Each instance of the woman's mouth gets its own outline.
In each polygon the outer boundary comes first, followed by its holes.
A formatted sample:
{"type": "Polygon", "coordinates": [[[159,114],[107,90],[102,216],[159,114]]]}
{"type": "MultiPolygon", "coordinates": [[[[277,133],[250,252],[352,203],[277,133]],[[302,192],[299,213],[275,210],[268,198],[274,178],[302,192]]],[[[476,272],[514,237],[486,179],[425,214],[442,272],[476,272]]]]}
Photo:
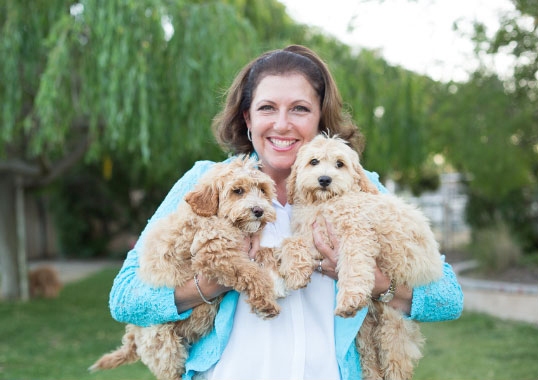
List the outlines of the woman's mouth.
{"type": "Polygon", "coordinates": [[[273,145],[277,148],[285,149],[296,143],[297,140],[293,139],[292,140],[288,139],[269,138],[268,140],[270,141],[272,145],[273,145]]]}

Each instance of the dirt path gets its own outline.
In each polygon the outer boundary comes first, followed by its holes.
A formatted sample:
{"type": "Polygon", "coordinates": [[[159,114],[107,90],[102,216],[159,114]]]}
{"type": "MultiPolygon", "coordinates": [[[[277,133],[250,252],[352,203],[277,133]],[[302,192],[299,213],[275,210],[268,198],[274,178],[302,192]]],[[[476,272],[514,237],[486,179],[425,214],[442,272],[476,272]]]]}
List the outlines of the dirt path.
{"type": "Polygon", "coordinates": [[[30,270],[43,265],[49,265],[57,269],[61,282],[65,284],[71,282],[77,281],[82,279],[106,268],[115,268],[119,269],[123,263],[119,261],[101,260],[53,260],[49,261],[37,261],[29,263],[30,270]]]}

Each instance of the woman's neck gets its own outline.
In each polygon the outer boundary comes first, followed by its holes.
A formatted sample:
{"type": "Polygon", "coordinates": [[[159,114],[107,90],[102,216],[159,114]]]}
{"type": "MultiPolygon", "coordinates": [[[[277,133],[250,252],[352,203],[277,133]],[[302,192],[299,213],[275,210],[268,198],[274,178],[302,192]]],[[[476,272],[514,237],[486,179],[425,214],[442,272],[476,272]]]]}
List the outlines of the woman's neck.
{"type": "Polygon", "coordinates": [[[262,166],[261,171],[269,175],[275,184],[276,193],[276,197],[278,201],[281,205],[285,205],[287,202],[287,188],[286,190],[287,179],[291,172],[291,168],[289,171],[274,171],[268,170],[262,166]]]}
{"type": "Polygon", "coordinates": [[[286,179],[278,181],[275,181],[276,187],[276,196],[278,201],[281,205],[285,205],[287,202],[287,194],[286,183],[286,179]]]}

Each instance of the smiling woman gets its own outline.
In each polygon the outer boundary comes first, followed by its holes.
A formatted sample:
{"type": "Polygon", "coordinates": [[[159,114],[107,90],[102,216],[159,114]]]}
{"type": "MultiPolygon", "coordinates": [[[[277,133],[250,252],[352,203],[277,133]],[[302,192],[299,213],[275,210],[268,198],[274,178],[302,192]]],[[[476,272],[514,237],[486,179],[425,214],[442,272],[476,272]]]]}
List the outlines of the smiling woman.
{"type": "MultiPolygon", "coordinates": [[[[184,378],[211,379],[231,378],[240,380],[257,378],[292,379],[361,379],[360,359],[355,340],[366,313],[365,307],[353,317],[339,319],[334,316],[336,270],[340,239],[327,223],[314,229],[311,237],[323,258],[310,264],[323,270],[313,272],[306,287],[292,291],[285,297],[278,300],[281,312],[277,318],[263,320],[251,311],[244,292],[238,293],[199,273],[196,280],[172,287],[150,287],[140,279],[140,252],[147,232],[143,232],[134,249],[130,251],[122,269],[115,280],[111,293],[110,306],[113,315],[118,321],[146,326],[192,318],[192,308],[224,294],[215,321],[215,329],[191,346],[184,378]]],[[[284,238],[291,236],[291,207],[288,201],[287,181],[298,151],[320,133],[340,136],[358,153],[362,148],[362,136],[343,108],[339,91],[326,65],[316,53],[304,46],[292,45],[282,49],[266,52],[249,63],[239,73],[231,85],[222,111],[215,117],[212,125],[216,138],[224,149],[234,154],[250,154],[260,161],[259,169],[269,175],[276,185],[276,195],[272,201],[277,220],[266,225],[260,235],[254,234],[245,238],[244,255],[257,261],[264,256],[263,248],[279,248],[284,238]]],[[[462,307],[462,294],[451,267],[445,263],[442,279],[413,289],[403,286],[391,290],[394,296],[388,305],[415,320],[444,320],[458,318],[462,307]]],[[[178,181],[148,224],[146,230],[171,213],[205,173],[216,165],[208,161],[200,161],[178,181]]],[[[373,268],[375,277],[370,297],[378,298],[389,289],[392,280],[377,268],[373,268]]],[[[374,186],[384,192],[376,174],[368,173],[374,186]]]]}

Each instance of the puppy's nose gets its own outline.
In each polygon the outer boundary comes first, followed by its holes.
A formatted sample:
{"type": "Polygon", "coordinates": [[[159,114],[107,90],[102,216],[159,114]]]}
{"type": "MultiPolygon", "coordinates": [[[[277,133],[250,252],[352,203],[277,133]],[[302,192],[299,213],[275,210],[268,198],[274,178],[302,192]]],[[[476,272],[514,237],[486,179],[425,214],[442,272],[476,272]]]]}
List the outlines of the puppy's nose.
{"type": "Polygon", "coordinates": [[[253,214],[258,218],[259,218],[264,215],[264,210],[260,207],[258,206],[254,206],[252,209],[253,214]]]}
{"type": "Polygon", "coordinates": [[[328,176],[320,176],[318,179],[318,184],[319,182],[320,186],[324,187],[324,188],[330,185],[332,181],[332,178],[328,176]]]}

